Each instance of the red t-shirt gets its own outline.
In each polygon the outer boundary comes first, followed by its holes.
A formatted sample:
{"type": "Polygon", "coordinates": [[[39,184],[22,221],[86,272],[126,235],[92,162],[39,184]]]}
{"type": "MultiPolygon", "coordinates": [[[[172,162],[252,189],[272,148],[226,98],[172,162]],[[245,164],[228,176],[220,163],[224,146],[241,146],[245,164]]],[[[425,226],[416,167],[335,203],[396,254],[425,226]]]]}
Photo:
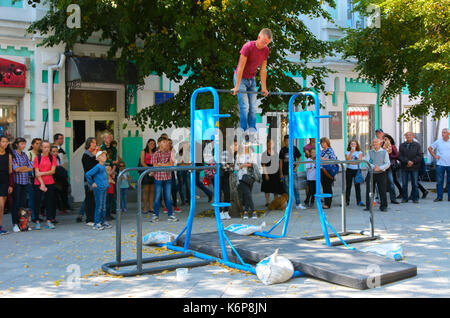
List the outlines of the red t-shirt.
{"type": "MultiPolygon", "coordinates": [[[[256,75],[257,68],[261,65],[263,61],[267,60],[269,53],[269,49],[267,46],[261,50],[256,47],[256,41],[248,41],[243,47],[239,53],[247,57],[247,61],[244,69],[242,77],[246,79],[254,78],[256,75]]],[[[236,67],[235,74],[238,70],[236,67]]]]}
{"type": "MultiPolygon", "coordinates": [[[[33,168],[38,168],[40,172],[47,172],[51,170],[53,166],[57,167],[57,160],[52,154],[52,162],[50,162],[49,156],[41,156],[41,160],[39,164],[38,161],[38,156],[35,156],[35,158],[33,162],[33,168]]],[[[45,185],[55,184],[54,183],[53,175],[45,175],[47,176],[42,176],[42,179],[45,185]]],[[[40,185],[38,178],[35,178],[35,185],[40,185]]]]}
{"type": "Polygon", "coordinates": [[[114,194],[114,185],[113,183],[109,183],[110,186],[107,190],[107,194],[114,194]]]}

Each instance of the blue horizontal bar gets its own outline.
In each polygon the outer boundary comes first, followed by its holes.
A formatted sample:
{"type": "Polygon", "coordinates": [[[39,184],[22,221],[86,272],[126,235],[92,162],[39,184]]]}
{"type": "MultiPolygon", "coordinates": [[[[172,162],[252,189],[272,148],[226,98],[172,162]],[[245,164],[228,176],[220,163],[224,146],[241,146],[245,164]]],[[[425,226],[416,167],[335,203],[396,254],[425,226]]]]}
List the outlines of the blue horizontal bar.
{"type": "Polygon", "coordinates": [[[332,194],[327,193],[323,193],[321,194],[317,194],[313,196],[320,198],[325,198],[332,197],[332,194]]]}
{"type": "Polygon", "coordinates": [[[224,118],[231,117],[231,115],[229,114],[213,114],[212,117],[224,118]]]}
{"type": "Polygon", "coordinates": [[[230,207],[231,205],[231,203],[213,203],[212,206],[215,207],[230,207]]]}

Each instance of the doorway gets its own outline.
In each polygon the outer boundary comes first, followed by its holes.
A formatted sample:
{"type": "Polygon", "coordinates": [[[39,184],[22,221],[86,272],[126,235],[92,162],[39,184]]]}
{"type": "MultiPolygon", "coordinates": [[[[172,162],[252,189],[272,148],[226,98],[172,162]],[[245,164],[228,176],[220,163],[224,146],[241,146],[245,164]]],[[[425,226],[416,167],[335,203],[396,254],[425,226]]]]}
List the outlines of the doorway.
{"type": "Polygon", "coordinates": [[[364,154],[370,150],[371,141],[374,137],[374,110],[373,106],[369,105],[349,105],[347,109],[347,142],[350,142],[352,140],[357,140],[359,143],[364,154]]]}
{"type": "Polygon", "coordinates": [[[113,139],[118,138],[118,117],[117,113],[89,112],[71,112],[72,132],[72,137],[70,143],[71,154],[70,155],[71,162],[70,169],[72,192],[75,202],[79,202],[84,200],[84,172],[81,160],[85,150],[85,142],[88,137],[95,137],[98,145],[100,146],[103,142],[103,135],[107,132],[112,133],[113,139]]]}

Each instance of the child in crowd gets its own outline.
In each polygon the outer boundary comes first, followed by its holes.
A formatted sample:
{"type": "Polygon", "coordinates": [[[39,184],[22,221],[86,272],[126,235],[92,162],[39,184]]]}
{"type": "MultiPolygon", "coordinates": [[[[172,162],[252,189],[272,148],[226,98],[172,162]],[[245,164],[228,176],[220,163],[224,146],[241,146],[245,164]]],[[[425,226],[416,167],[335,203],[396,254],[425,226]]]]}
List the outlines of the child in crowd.
{"type": "Polygon", "coordinates": [[[311,163],[307,163],[305,166],[306,174],[308,189],[307,197],[305,201],[306,206],[311,208],[314,204],[315,197],[314,196],[316,192],[316,169],[315,164],[314,162],[316,158],[315,149],[310,149],[309,151],[309,155],[306,161],[311,161],[311,163]]]}
{"type": "Polygon", "coordinates": [[[114,219],[111,215],[113,206],[114,197],[115,178],[115,174],[111,166],[105,166],[106,172],[108,176],[108,180],[109,188],[107,189],[106,210],[106,214],[105,218],[108,222],[114,219]]]}
{"type": "MultiPolygon", "coordinates": [[[[175,222],[179,220],[173,215],[173,212],[171,198],[171,188],[172,184],[171,182],[172,176],[170,171],[163,172],[154,172],[155,182],[155,194],[154,211],[154,215],[151,220],[151,222],[159,222],[159,215],[160,203],[162,192],[164,192],[164,198],[168,212],[168,221],[175,222]]],[[[159,149],[152,155],[152,163],[154,167],[162,167],[173,166],[172,153],[169,148],[169,143],[167,138],[162,136],[158,139],[159,149]]]]}
{"type": "MultiPolygon", "coordinates": [[[[128,172],[126,172],[121,176],[120,181],[120,210],[123,212],[127,212],[127,200],[128,190],[131,186],[130,183],[132,178],[131,177],[128,172]]],[[[119,173],[125,169],[126,167],[124,162],[120,162],[119,165],[119,173]]]]}
{"type": "Polygon", "coordinates": [[[95,201],[95,209],[94,224],[93,229],[97,230],[101,230],[112,227],[105,221],[107,188],[109,188],[108,177],[105,167],[106,157],[106,152],[102,151],[97,151],[96,158],[99,163],[86,173],[86,177],[89,187],[90,185],[93,189],[95,201]]]}

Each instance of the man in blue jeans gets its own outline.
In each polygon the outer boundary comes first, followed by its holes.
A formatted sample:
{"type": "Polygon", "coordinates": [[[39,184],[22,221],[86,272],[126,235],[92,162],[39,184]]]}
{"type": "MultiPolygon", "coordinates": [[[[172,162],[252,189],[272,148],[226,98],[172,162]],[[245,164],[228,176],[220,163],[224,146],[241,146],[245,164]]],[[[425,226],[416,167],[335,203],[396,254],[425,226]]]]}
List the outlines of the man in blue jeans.
{"type": "Polygon", "coordinates": [[[447,173],[447,183],[448,201],[450,201],[450,143],[449,132],[447,128],[442,130],[442,139],[439,139],[432,144],[428,149],[430,153],[436,161],[437,196],[437,198],[433,201],[437,202],[443,200],[444,181],[445,173],[447,173]]]}
{"type": "Polygon", "coordinates": [[[419,143],[414,141],[414,134],[411,132],[407,132],[405,135],[406,141],[401,144],[399,150],[399,155],[398,159],[401,163],[402,183],[402,203],[408,202],[408,181],[411,180],[412,188],[412,199],[414,203],[418,203],[419,195],[418,182],[418,178],[421,161],[423,156],[421,146],[419,143]]]}
{"type": "Polygon", "coordinates": [[[256,92],[256,82],[255,78],[257,69],[260,65],[261,92],[265,97],[269,94],[266,86],[267,70],[267,60],[269,52],[268,46],[272,40],[272,32],[268,29],[263,29],[260,32],[256,41],[249,41],[241,48],[239,62],[234,74],[234,83],[235,87],[231,90],[233,95],[237,94],[240,111],[240,128],[245,132],[256,133],[256,94],[248,94],[236,93],[240,90],[243,91],[256,92]]]}

